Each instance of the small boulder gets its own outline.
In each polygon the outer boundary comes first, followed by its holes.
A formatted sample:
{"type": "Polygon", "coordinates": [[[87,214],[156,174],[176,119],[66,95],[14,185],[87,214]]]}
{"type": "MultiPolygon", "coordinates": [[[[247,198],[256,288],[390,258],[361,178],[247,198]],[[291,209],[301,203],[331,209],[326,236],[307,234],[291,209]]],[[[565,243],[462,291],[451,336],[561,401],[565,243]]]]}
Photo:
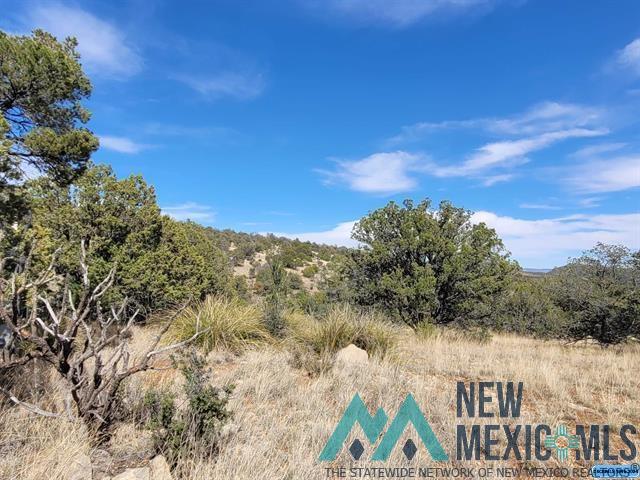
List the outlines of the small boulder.
{"type": "Polygon", "coordinates": [[[340,363],[344,365],[360,365],[368,363],[368,355],[366,351],[357,347],[353,344],[349,344],[348,346],[342,349],[337,352],[335,357],[336,363],[340,363]]]}
{"type": "Polygon", "coordinates": [[[172,476],[170,470],[170,468],[164,456],[158,455],[151,460],[149,464],[150,474],[150,480],[172,480],[172,476]]]}
{"type": "Polygon", "coordinates": [[[142,467],[140,468],[134,468],[128,469],[113,478],[112,480],[151,480],[149,467],[142,467]]]}
{"type": "Polygon", "coordinates": [[[92,466],[91,459],[85,454],[80,454],[72,460],[67,477],[68,480],[92,480],[92,466]]]}

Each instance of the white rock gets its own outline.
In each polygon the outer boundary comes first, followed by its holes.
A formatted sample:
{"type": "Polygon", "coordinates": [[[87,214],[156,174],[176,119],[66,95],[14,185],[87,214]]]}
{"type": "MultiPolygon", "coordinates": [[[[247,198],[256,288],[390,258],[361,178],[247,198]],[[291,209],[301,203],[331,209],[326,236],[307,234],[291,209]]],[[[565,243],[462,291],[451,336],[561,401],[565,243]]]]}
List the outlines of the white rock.
{"type": "Polygon", "coordinates": [[[128,469],[113,478],[112,480],[151,480],[149,467],[142,467],[140,468],[136,468],[128,469]]]}
{"type": "Polygon", "coordinates": [[[92,480],[92,468],[91,459],[85,454],[81,454],[73,459],[67,476],[67,480],[92,480]]]}
{"type": "Polygon", "coordinates": [[[366,351],[357,347],[353,344],[349,344],[348,346],[338,351],[335,358],[337,364],[340,363],[344,365],[362,365],[368,363],[368,355],[366,351]]]}
{"type": "Polygon", "coordinates": [[[150,471],[150,480],[172,480],[172,476],[170,470],[170,468],[163,455],[158,455],[152,459],[149,465],[150,471]]]}

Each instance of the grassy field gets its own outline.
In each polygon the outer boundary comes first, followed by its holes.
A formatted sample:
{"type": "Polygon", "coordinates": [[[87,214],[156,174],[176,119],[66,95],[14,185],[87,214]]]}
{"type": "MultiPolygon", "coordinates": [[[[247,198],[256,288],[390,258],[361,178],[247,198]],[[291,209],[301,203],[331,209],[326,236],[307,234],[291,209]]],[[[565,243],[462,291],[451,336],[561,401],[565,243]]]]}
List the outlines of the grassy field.
{"type": "MultiPolygon", "coordinates": [[[[335,367],[317,376],[293,366],[291,353],[285,346],[270,344],[251,348],[240,354],[216,348],[207,355],[216,385],[235,384],[229,407],[234,411],[232,422],[224,428],[218,460],[197,459],[179,464],[175,474],[176,478],[219,479],[326,479],[325,467],[331,465],[317,463],[317,456],[355,392],[359,392],[371,412],[380,407],[394,413],[408,392],[413,394],[447,452],[455,452],[456,406],[455,388],[458,381],[524,381],[523,413],[516,423],[547,424],[605,423],[614,426],[640,423],[640,378],[631,372],[637,372],[639,352],[635,346],[605,349],[593,346],[570,346],[504,335],[494,336],[489,343],[482,344],[448,333],[438,333],[422,341],[408,331],[400,331],[396,348],[383,359],[372,358],[367,366],[355,368],[335,367]]],[[[15,408],[4,410],[0,419],[0,479],[68,478],[75,457],[80,453],[88,453],[103,470],[117,470],[119,464],[131,465],[141,461],[150,448],[149,434],[127,423],[118,427],[109,454],[91,449],[84,429],[79,422],[35,417],[15,408]]],[[[133,398],[149,388],[167,387],[180,395],[182,379],[165,358],[158,364],[168,368],[139,375],[127,387],[127,395],[133,398]]],[[[431,463],[427,451],[422,446],[410,464],[397,447],[387,465],[424,466],[431,463]]],[[[139,351],[151,339],[153,328],[137,328],[131,342],[132,352],[139,351]]],[[[345,447],[334,464],[371,466],[366,451],[362,461],[354,463],[345,447]]],[[[60,408],[63,399],[54,387],[54,392],[41,399],[41,405],[60,408]]],[[[364,435],[356,427],[347,441],[347,447],[356,436],[364,440],[364,435]]],[[[399,443],[409,436],[418,437],[410,426],[399,443]]],[[[487,419],[461,419],[465,424],[477,423],[487,419]]],[[[495,464],[516,466],[523,464],[512,461],[495,464]]],[[[554,458],[546,466],[556,464],[554,458]]]]}

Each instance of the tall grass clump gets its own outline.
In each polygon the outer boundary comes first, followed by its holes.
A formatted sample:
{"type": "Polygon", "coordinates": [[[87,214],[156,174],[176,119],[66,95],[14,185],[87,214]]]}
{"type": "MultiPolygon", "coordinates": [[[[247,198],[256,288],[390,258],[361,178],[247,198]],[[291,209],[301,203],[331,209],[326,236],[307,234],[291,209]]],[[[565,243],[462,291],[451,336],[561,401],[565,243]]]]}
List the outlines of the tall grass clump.
{"type": "Polygon", "coordinates": [[[414,334],[419,341],[426,342],[443,341],[453,343],[457,342],[472,343],[483,345],[491,343],[492,339],[492,333],[488,328],[481,326],[476,326],[464,328],[458,326],[444,327],[437,326],[430,322],[424,321],[417,324],[413,329],[414,334]]]}
{"type": "Polygon", "coordinates": [[[417,338],[422,341],[428,341],[436,339],[439,335],[439,331],[435,324],[429,321],[422,321],[417,324],[414,328],[414,332],[417,338]]]}
{"type": "Polygon", "coordinates": [[[168,334],[170,341],[181,341],[191,338],[198,330],[207,330],[193,342],[206,353],[219,348],[226,349],[237,352],[251,346],[255,346],[269,339],[269,334],[264,325],[261,312],[258,307],[247,303],[238,298],[229,298],[222,296],[210,296],[201,301],[196,303],[184,309],[175,320],[168,334]]]}
{"type": "Polygon", "coordinates": [[[396,343],[398,334],[397,327],[386,321],[376,314],[369,312],[362,312],[347,304],[331,306],[326,315],[318,319],[306,315],[296,314],[290,314],[287,318],[290,331],[290,337],[293,342],[294,364],[317,372],[327,370],[333,362],[333,356],[339,350],[351,344],[363,349],[372,357],[383,358],[391,352],[396,343]]]}

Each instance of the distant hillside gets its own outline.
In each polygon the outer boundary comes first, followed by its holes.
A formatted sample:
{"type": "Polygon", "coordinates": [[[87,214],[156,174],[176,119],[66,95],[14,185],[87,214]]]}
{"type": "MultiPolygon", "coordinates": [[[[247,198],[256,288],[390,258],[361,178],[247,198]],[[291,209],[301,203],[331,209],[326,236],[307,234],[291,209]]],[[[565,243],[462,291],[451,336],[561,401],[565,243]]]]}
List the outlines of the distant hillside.
{"type": "Polygon", "coordinates": [[[235,266],[241,265],[244,260],[252,260],[257,253],[262,253],[266,255],[278,255],[279,260],[288,268],[299,267],[316,258],[326,261],[332,260],[334,256],[342,256],[349,250],[345,247],[339,247],[291,239],[270,234],[264,235],[253,233],[237,232],[229,229],[219,230],[208,227],[207,231],[219,248],[229,255],[235,266]]]}
{"type": "Polygon", "coordinates": [[[303,289],[310,292],[316,291],[319,284],[332,263],[347,254],[347,248],[294,240],[269,234],[265,235],[207,228],[208,233],[217,245],[229,258],[235,275],[244,279],[250,292],[257,294],[262,293],[267,272],[267,265],[276,259],[289,273],[291,288],[296,289],[303,289]]]}
{"type": "Polygon", "coordinates": [[[527,268],[523,268],[523,275],[528,276],[535,277],[539,277],[544,276],[552,272],[552,269],[545,269],[527,268]]]}
{"type": "MultiPolygon", "coordinates": [[[[250,289],[259,293],[261,271],[275,258],[291,273],[295,276],[294,282],[309,291],[316,290],[319,282],[331,263],[345,256],[350,249],[346,247],[339,247],[276,236],[272,234],[263,234],[239,232],[228,229],[222,230],[207,227],[207,231],[216,244],[228,257],[232,265],[235,275],[245,277],[250,289]]],[[[551,274],[562,267],[551,269],[523,268],[522,275],[528,277],[542,277],[551,274]]]]}

